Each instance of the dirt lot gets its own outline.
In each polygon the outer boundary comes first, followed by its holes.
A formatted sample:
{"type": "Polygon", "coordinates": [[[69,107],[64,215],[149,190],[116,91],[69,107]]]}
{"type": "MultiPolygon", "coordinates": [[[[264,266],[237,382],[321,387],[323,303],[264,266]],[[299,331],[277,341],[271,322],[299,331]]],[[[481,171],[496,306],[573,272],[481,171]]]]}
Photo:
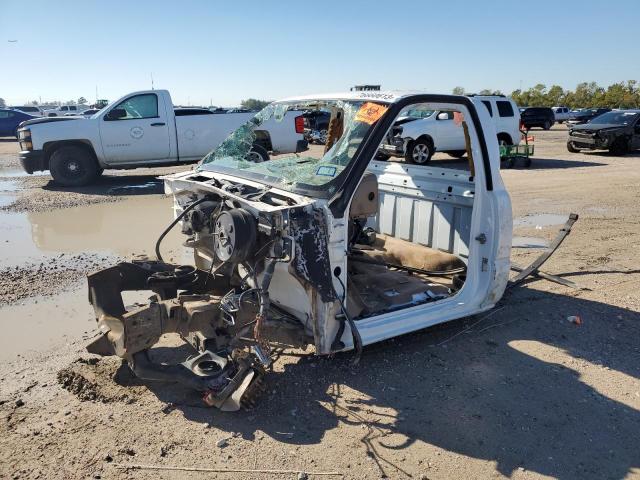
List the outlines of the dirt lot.
{"type": "MultiPolygon", "coordinates": [[[[171,217],[170,206],[155,175],[172,170],[121,172],[105,176],[97,186],[68,192],[54,187],[47,175],[23,178],[17,167],[17,144],[0,139],[0,242],[0,321],[2,325],[0,380],[0,478],[227,478],[231,479],[306,478],[299,474],[215,473],[123,468],[132,465],[246,470],[282,469],[304,472],[339,472],[346,478],[560,478],[601,479],[640,478],[640,223],[640,154],[618,157],[596,154],[570,154],[565,149],[566,127],[558,126],[548,132],[536,131],[536,157],[531,168],[502,171],[512,197],[517,236],[551,238],[559,227],[556,215],[581,214],[573,232],[544,268],[592,290],[575,290],[538,280],[510,292],[491,313],[454,322],[367,348],[358,369],[351,369],[349,354],[323,360],[293,352],[277,361],[267,392],[255,410],[229,414],[202,407],[198,396],[164,384],[141,384],[115,359],[93,359],[82,351],[95,326],[82,277],[89,270],[135,253],[149,253],[154,239],[171,217]],[[566,319],[579,315],[580,326],[566,319]]],[[[515,248],[512,261],[524,265],[538,252],[515,248]]],[[[177,236],[165,246],[173,258],[183,256],[177,236]]]]}

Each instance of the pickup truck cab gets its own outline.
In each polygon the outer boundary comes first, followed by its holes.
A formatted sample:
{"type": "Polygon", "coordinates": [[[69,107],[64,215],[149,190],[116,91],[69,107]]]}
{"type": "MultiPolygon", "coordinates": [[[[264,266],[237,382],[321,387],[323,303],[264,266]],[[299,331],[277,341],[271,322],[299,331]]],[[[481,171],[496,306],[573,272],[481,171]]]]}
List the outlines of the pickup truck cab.
{"type": "Polygon", "coordinates": [[[552,111],[554,112],[555,120],[557,123],[561,124],[566,121],[570,119],[571,115],[571,111],[568,107],[562,106],[555,106],[557,107],[552,107],[552,111]]]}
{"type": "Polygon", "coordinates": [[[67,115],[71,114],[72,115],[78,114],[81,110],[75,105],[64,105],[58,107],[54,109],[49,109],[44,111],[43,116],[48,117],[55,117],[67,115]]]}
{"type": "Polygon", "coordinates": [[[499,173],[500,160],[495,124],[482,101],[472,97],[394,92],[365,91],[291,98],[273,103],[257,114],[254,122],[235,131],[194,170],[165,177],[165,191],[173,195],[174,207],[187,246],[194,249],[194,264],[178,266],[162,260],[161,237],[156,244],[156,259],[121,263],[88,276],[89,292],[100,334],[87,349],[94,354],[121,356],[139,378],[176,382],[201,392],[205,404],[232,411],[253,402],[263,374],[280,347],[314,348],[315,354],[327,356],[340,351],[355,350],[358,356],[364,346],[491,309],[502,296],[509,277],[512,222],[510,200],[499,173]],[[375,156],[384,137],[405,110],[455,111],[466,134],[471,171],[375,160],[375,156]],[[272,119],[311,109],[331,111],[326,146],[311,148],[302,155],[281,155],[259,164],[245,159],[257,132],[272,119]],[[185,361],[172,365],[155,363],[148,353],[164,334],[178,334],[186,343],[175,350],[185,361]],[[132,289],[156,293],[150,303],[125,309],[121,293],[132,289]]]}
{"type": "MultiPolygon", "coordinates": [[[[383,158],[390,156],[404,157],[407,162],[421,165],[428,163],[435,152],[444,152],[454,157],[462,157],[466,152],[466,143],[464,133],[460,123],[456,121],[454,111],[440,110],[428,110],[413,108],[409,108],[399,116],[392,129],[381,147],[378,157],[383,158]]],[[[509,98],[502,96],[473,96],[487,111],[491,122],[494,126],[499,144],[510,145],[515,145],[519,144],[521,136],[519,129],[520,116],[515,102],[509,98]]]]}
{"type": "MultiPolygon", "coordinates": [[[[92,182],[106,169],[121,169],[188,164],[199,160],[214,148],[228,135],[253,117],[254,113],[241,113],[216,115],[205,109],[174,109],[169,92],[165,90],[152,90],[131,93],[115,101],[89,118],[69,117],[44,118],[24,123],[18,133],[21,148],[20,157],[24,169],[27,173],[49,170],[54,180],[63,186],[80,186],[92,182]]],[[[304,124],[300,113],[288,112],[285,117],[272,120],[259,130],[250,154],[254,160],[267,160],[269,151],[289,153],[304,150],[307,145],[303,138],[304,124]]]]}

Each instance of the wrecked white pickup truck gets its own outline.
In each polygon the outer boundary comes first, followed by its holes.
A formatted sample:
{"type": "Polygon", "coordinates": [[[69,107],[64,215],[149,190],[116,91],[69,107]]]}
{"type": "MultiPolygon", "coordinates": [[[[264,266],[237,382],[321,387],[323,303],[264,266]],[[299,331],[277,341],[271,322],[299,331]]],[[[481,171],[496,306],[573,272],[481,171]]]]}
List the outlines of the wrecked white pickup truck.
{"type": "Polygon", "coordinates": [[[196,170],[166,177],[165,189],[174,196],[176,219],[159,238],[156,248],[157,259],[123,263],[88,276],[89,298],[94,307],[101,335],[87,348],[92,353],[121,356],[141,379],[176,381],[201,392],[206,404],[231,411],[252,403],[274,348],[313,346],[318,356],[353,349],[359,354],[363,346],[490,309],[501,297],[508,282],[512,225],[510,200],[500,176],[496,130],[481,100],[462,96],[368,92],[353,93],[288,99],[271,104],[226,139],[216,150],[205,157],[196,170]],[[374,160],[377,150],[400,112],[414,105],[439,111],[455,112],[466,132],[469,171],[374,160]],[[288,154],[257,163],[248,157],[257,129],[266,121],[282,119],[288,110],[307,110],[316,108],[332,112],[325,146],[316,153],[288,154]],[[179,364],[166,365],[152,361],[149,351],[165,333],[177,333],[195,352],[179,364]],[[161,242],[165,234],[180,221],[186,245],[194,249],[194,265],[173,265],[162,261],[161,242]],[[122,291],[149,290],[155,294],[149,304],[125,309],[122,291]]]}

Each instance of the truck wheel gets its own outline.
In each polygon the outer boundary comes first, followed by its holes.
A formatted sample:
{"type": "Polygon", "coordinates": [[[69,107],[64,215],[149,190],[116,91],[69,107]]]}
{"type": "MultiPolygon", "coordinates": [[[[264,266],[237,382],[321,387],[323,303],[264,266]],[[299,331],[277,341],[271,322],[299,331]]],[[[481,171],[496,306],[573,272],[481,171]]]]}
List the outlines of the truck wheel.
{"type": "Polygon", "coordinates": [[[375,160],[385,161],[389,159],[390,157],[391,156],[387,154],[378,150],[378,151],[374,157],[375,160]]]}
{"type": "Polygon", "coordinates": [[[255,163],[259,163],[264,162],[269,160],[269,155],[266,149],[260,145],[254,144],[252,148],[245,158],[247,160],[255,163]]]}
{"type": "Polygon", "coordinates": [[[87,149],[74,145],[61,147],[54,151],[50,158],[49,167],[50,172],[55,182],[63,186],[68,186],[73,187],[85,185],[90,183],[99,176],[99,166],[87,149]]]}
{"type": "Polygon", "coordinates": [[[447,152],[451,157],[458,158],[462,158],[466,153],[466,151],[464,150],[456,150],[458,151],[453,151],[447,152]]]}
{"type": "Polygon", "coordinates": [[[609,153],[616,155],[625,155],[628,151],[628,143],[626,139],[619,137],[614,141],[609,149],[609,153]]]}
{"type": "Polygon", "coordinates": [[[575,148],[575,147],[572,141],[568,141],[567,144],[567,150],[572,153],[579,153],[580,151],[579,149],[575,148]]]}
{"type": "Polygon", "coordinates": [[[552,123],[549,121],[545,121],[544,126],[543,124],[543,129],[546,130],[550,130],[552,123]]]}
{"type": "Polygon", "coordinates": [[[405,160],[410,163],[421,165],[427,164],[431,159],[434,152],[434,149],[430,141],[426,139],[419,139],[412,142],[407,146],[407,150],[405,153],[405,160]]]}

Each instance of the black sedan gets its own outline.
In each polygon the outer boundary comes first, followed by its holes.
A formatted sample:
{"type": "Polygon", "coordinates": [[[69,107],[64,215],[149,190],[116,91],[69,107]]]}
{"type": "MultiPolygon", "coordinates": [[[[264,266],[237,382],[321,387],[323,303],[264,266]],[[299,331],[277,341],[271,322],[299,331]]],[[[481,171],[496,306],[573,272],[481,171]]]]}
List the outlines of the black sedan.
{"type": "Polygon", "coordinates": [[[596,117],[603,114],[612,111],[608,108],[586,108],[576,112],[571,115],[567,123],[570,125],[577,125],[587,123],[596,117]]]}
{"type": "Polygon", "coordinates": [[[617,155],[622,155],[632,150],[640,149],[640,110],[620,110],[608,112],[596,117],[586,124],[570,126],[567,148],[569,152],[576,153],[582,150],[590,150],[603,149],[617,155]]]}

